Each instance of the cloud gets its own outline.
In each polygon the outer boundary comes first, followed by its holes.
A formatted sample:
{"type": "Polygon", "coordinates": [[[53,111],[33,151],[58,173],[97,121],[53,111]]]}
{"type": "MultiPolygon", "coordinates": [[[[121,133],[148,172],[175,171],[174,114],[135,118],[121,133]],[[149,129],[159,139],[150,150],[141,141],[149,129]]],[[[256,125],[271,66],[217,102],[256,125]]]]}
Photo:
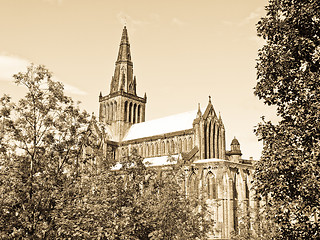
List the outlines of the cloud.
{"type": "Polygon", "coordinates": [[[132,25],[139,26],[149,24],[149,22],[141,20],[135,19],[130,16],[127,14],[123,12],[119,12],[117,15],[118,20],[119,20],[122,25],[132,25]]]}
{"type": "Polygon", "coordinates": [[[177,18],[173,18],[171,22],[173,22],[171,23],[178,26],[182,26],[186,24],[186,23],[181,20],[177,18]]]}
{"type": "Polygon", "coordinates": [[[252,22],[257,22],[259,18],[261,18],[264,14],[264,8],[260,7],[258,9],[257,7],[254,11],[250,12],[248,16],[243,19],[239,22],[235,22],[227,20],[223,20],[222,22],[224,25],[231,26],[243,26],[248,24],[252,22]]]}
{"type": "Polygon", "coordinates": [[[71,85],[64,83],[63,82],[64,86],[64,89],[66,93],[78,95],[87,95],[87,92],[85,92],[71,85]]]}
{"type": "Polygon", "coordinates": [[[253,21],[255,21],[256,22],[259,18],[263,16],[263,14],[264,8],[260,7],[254,10],[255,11],[250,12],[250,14],[240,22],[239,21],[238,25],[241,26],[248,24],[253,21]]]}
{"type": "Polygon", "coordinates": [[[13,79],[13,75],[16,73],[23,71],[25,71],[27,66],[30,65],[30,61],[21,58],[16,56],[12,56],[4,54],[0,55],[0,81],[12,81],[13,79]]]}
{"type": "Polygon", "coordinates": [[[160,20],[160,15],[155,13],[153,13],[149,14],[148,18],[143,20],[139,19],[136,19],[132,17],[126,13],[122,11],[117,14],[117,18],[120,23],[129,27],[130,29],[130,31],[134,32],[136,29],[136,27],[147,26],[145,25],[155,24],[159,22],[160,20]]]}
{"type": "MultiPolygon", "coordinates": [[[[10,55],[3,53],[1,54],[0,55],[0,81],[9,81],[13,82],[13,75],[19,72],[25,72],[27,68],[31,63],[32,62],[26,59],[25,59],[18,56],[10,55]]],[[[81,90],[74,86],[64,83],[57,78],[55,77],[53,78],[55,81],[59,81],[64,84],[64,88],[66,93],[78,95],[86,95],[87,93],[81,90]]]]}

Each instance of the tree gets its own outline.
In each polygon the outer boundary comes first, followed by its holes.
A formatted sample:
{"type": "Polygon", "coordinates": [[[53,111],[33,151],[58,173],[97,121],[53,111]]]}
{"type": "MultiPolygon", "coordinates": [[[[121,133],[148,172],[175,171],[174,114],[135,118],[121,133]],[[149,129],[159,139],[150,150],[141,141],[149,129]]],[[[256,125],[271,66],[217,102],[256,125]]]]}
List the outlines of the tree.
{"type": "Polygon", "coordinates": [[[67,97],[63,94],[63,84],[51,80],[52,74],[43,66],[31,66],[27,68],[27,72],[14,75],[15,82],[27,88],[26,96],[17,103],[12,103],[10,97],[5,96],[0,99],[1,106],[0,113],[2,129],[0,136],[0,211],[0,238],[12,238],[41,239],[48,238],[56,227],[56,222],[52,214],[61,198],[60,193],[69,188],[77,177],[78,167],[81,156],[83,143],[85,139],[88,114],[79,110],[74,104],[71,98],[67,97]]]}
{"type": "Polygon", "coordinates": [[[186,197],[181,185],[184,175],[184,165],[180,162],[162,171],[162,177],[159,176],[160,171],[147,166],[134,150],[131,156],[125,156],[117,166],[111,150],[105,148],[103,128],[99,129],[93,116],[90,121],[86,112],[75,106],[71,98],[64,96],[62,84],[51,80],[51,73],[43,66],[30,65],[26,72],[14,75],[17,84],[25,86],[27,90],[26,96],[14,104],[6,94],[0,100],[1,131],[0,136],[0,239],[106,239],[110,240],[131,239],[206,239],[206,234],[212,225],[211,218],[207,215],[206,204],[202,200],[192,196],[186,197]],[[120,163],[121,169],[116,168],[120,163]]]}
{"type": "Polygon", "coordinates": [[[259,51],[257,67],[257,77],[258,81],[254,93],[267,104],[275,106],[280,120],[276,124],[265,120],[257,126],[256,133],[264,144],[261,160],[256,164],[255,179],[255,187],[257,194],[261,198],[268,216],[268,220],[274,222],[278,235],[273,239],[320,239],[318,216],[320,208],[320,85],[320,2],[316,0],[269,0],[266,16],[259,21],[257,25],[258,36],[266,40],[266,44],[259,51]]]}
{"type": "Polygon", "coordinates": [[[207,218],[206,207],[203,201],[192,197],[187,198],[181,187],[178,174],[181,174],[182,166],[175,166],[163,172],[160,178],[159,171],[145,165],[142,158],[134,151],[132,155],[124,157],[121,162],[121,168],[116,170],[114,169],[110,171],[108,167],[84,181],[78,191],[79,198],[74,203],[69,205],[73,210],[63,209],[59,212],[59,218],[64,222],[69,222],[59,230],[62,238],[68,238],[74,236],[81,236],[89,239],[113,239],[117,240],[124,239],[146,240],[151,239],[206,239],[206,235],[212,225],[212,221],[207,218]],[[91,217],[82,217],[89,214],[91,217]]]}

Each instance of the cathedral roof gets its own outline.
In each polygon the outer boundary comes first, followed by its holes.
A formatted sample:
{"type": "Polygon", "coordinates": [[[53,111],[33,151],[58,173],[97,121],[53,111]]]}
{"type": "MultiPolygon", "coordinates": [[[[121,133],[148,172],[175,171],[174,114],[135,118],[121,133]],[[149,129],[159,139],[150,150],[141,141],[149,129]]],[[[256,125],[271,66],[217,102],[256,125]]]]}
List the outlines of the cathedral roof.
{"type": "MultiPolygon", "coordinates": [[[[165,117],[144,122],[133,125],[128,132],[122,141],[125,141],[142,138],[165,134],[168,133],[186,130],[193,128],[193,121],[197,116],[198,110],[195,110],[187,112],[178,114],[165,117]]],[[[206,109],[200,109],[203,111],[206,109]]]]}
{"type": "MultiPolygon", "coordinates": [[[[149,167],[155,167],[169,165],[178,163],[177,162],[177,160],[181,158],[181,155],[179,154],[175,154],[177,155],[165,156],[155,157],[145,158],[143,161],[144,164],[149,167]]],[[[122,166],[120,163],[118,163],[111,169],[114,170],[120,170],[122,166]]]]}

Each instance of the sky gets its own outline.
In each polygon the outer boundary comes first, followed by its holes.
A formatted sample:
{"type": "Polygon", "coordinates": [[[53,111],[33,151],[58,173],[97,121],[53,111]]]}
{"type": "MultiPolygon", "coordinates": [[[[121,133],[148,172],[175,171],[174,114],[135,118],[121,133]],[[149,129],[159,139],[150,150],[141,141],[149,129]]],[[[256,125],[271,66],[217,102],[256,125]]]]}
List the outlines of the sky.
{"type": "Polygon", "coordinates": [[[0,0],[0,95],[8,94],[17,99],[24,97],[24,89],[15,85],[12,78],[12,74],[25,70],[30,63],[45,65],[65,87],[66,94],[82,102],[80,107],[98,116],[98,98],[100,90],[104,96],[108,94],[116,60],[123,26],[127,26],[135,75],[137,79],[137,94],[142,97],[147,93],[146,120],[150,120],[197,109],[199,103],[205,108],[210,95],[216,112],[221,114],[226,130],[226,146],[229,151],[231,141],[235,137],[240,141],[243,158],[259,159],[263,147],[253,132],[263,115],[268,119],[275,119],[275,110],[266,106],[253,94],[256,83],[256,62],[258,51],[265,42],[256,36],[256,24],[265,14],[264,7],[268,0],[165,0],[159,1],[147,0],[0,0]]]}

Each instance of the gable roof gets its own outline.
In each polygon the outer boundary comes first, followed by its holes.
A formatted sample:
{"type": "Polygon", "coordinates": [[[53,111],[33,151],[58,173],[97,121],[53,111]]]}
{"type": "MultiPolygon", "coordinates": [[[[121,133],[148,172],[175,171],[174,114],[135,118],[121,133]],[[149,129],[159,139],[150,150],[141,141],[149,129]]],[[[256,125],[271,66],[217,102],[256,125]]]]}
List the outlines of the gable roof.
{"type": "MultiPolygon", "coordinates": [[[[192,129],[193,127],[193,121],[197,116],[197,110],[192,110],[194,111],[190,111],[178,114],[165,117],[144,122],[132,125],[128,132],[125,136],[122,141],[125,141],[153,136],[158,135],[185,130],[192,129]]],[[[205,108],[200,110],[205,111],[205,108]]]]}

